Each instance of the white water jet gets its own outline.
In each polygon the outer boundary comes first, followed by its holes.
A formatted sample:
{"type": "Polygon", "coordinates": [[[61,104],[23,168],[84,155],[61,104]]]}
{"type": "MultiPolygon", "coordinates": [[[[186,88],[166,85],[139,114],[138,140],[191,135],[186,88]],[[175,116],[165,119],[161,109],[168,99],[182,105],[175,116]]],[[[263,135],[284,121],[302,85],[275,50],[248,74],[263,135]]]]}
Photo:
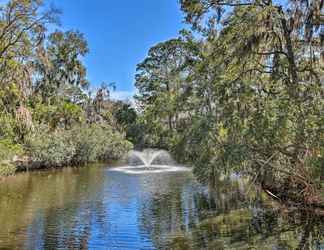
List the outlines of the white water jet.
{"type": "Polygon", "coordinates": [[[191,171],[189,168],[182,166],[175,165],[175,162],[167,151],[164,150],[146,149],[142,151],[134,151],[136,150],[131,151],[126,155],[125,159],[127,163],[127,166],[123,166],[110,169],[109,171],[114,171],[121,172],[127,174],[132,174],[136,175],[143,174],[155,173],[174,172],[178,172],[191,171]]]}
{"type": "Polygon", "coordinates": [[[147,166],[158,165],[171,165],[175,163],[171,156],[168,152],[164,150],[146,149],[142,151],[134,151],[136,150],[130,151],[127,155],[127,161],[129,165],[143,165],[147,166]]]}

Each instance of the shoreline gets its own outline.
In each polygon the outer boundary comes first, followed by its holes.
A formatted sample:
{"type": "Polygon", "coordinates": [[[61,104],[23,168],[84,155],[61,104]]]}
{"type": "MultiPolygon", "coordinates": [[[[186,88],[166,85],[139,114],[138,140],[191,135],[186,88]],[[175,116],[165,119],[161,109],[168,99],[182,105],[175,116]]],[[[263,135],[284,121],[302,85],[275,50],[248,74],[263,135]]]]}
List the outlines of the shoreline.
{"type": "Polygon", "coordinates": [[[43,165],[35,167],[28,166],[17,166],[16,169],[15,173],[10,175],[4,176],[0,175],[0,182],[9,178],[13,178],[18,175],[20,174],[29,173],[33,173],[51,171],[58,171],[70,168],[73,169],[83,168],[92,166],[97,165],[95,166],[103,165],[101,166],[107,165],[111,165],[115,164],[121,160],[119,159],[109,159],[111,160],[92,162],[88,162],[80,164],[71,164],[59,166],[49,167],[43,165]]]}

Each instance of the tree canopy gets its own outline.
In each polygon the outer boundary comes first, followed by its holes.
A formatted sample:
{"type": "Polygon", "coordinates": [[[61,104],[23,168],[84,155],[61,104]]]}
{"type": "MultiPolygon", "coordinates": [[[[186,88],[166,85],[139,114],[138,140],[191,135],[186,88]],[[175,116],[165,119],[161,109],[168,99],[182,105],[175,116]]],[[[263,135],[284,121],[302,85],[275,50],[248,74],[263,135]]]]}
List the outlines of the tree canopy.
{"type": "Polygon", "coordinates": [[[284,188],[299,189],[294,199],[300,201],[309,199],[318,200],[318,190],[324,171],[324,129],[323,42],[324,32],[321,26],[324,22],[323,1],[283,1],[197,0],[193,1],[181,0],[181,8],[188,23],[192,25],[192,31],[182,31],[186,39],[180,38],[162,43],[152,48],[143,63],[139,64],[136,82],[139,92],[138,99],[143,109],[143,114],[149,131],[164,140],[164,146],[174,151],[180,151],[183,160],[194,162],[196,174],[202,179],[209,180],[220,172],[234,171],[251,175],[261,183],[263,187],[280,195],[284,188]],[[173,53],[170,61],[170,50],[184,53],[173,53]]]}
{"type": "Polygon", "coordinates": [[[104,84],[94,94],[89,92],[90,83],[87,78],[87,71],[83,61],[89,50],[87,42],[83,34],[76,30],[54,29],[58,28],[60,11],[53,7],[48,7],[40,0],[12,0],[0,5],[0,170],[0,176],[11,174],[16,170],[17,164],[13,162],[13,158],[21,157],[31,159],[34,168],[40,165],[53,167],[71,164],[80,164],[100,159],[113,158],[121,155],[132,146],[124,137],[125,129],[117,124],[117,120],[113,115],[113,102],[109,98],[109,86],[104,84]],[[77,130],[84,135],[83,139],[77,135],[77,130]],[[54,32],[49,32],[49,27],[54,30],[54,32]]]}

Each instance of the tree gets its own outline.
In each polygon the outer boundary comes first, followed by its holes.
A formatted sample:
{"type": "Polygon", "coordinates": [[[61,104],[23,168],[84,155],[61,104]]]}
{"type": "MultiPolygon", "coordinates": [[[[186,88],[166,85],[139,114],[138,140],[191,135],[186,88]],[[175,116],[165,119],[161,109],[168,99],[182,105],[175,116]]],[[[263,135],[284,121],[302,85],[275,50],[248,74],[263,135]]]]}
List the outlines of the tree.
{"type": "Polygon", "coordinates": [[[57,24],[59,11],[52,7],[46,8],[41,0],[10,0],[0,4],[0,152],[0,174],[13,174],[16,170],[16,164],[32,164],[48,166],[60,166],[72,164],[74,158],[81,158],[74,163],[83,163],[90,161],[107,158],[123,154],[123,150],[128,150],[131,146],[116,129],[117,125],[105,119],[104,109],[109,96],[109,88],[104,86],[98,91],[96,96],[87,96],[86,92],[88,85],[86,68],[83,63],[83,58],[88,52],[88,46],[83,34],[77,31],[56,31],[50,34],[47,29],[50,24],[57,24]],[[8,154],[4,148],[17,152],[16,148],[22,149],[23,160],[14,160],[12,154],[8,154]],[[95,119],[91,120],[88,115],[89,106],[93,111],[96,107],[95,119]],[[75,135],[81,130],[86,132],[88,136],[83,139],[75,135]],[[87,148],[92,150],[82,150],[87,148]]]}
{"type": "Polygon", "coordinates": [[[145,129],[142,125],[138,119],[138,115],[135,109],[132,105],[131,103],[121,101],[117,101],[114,105],[113,110],[113,115],[115,119],[117,124],[118,124],[122,127],[122,131],[126,131],[126,139],[133,143],[136,147],[141,148],[145,146],[145,129]]]}
{"type": "Polygon", "coordinates": [[[140,93],[135,97],[139,106],[143,108],[144,123],[147,123],[148,133],[157,135],[158,145],[162,147],[166,147],[168,135],[180,129],[182,123],[187,117],[186,112],[188,112],[187,108],[182,105],[190,94],[191,89],[190,85],[186,84],[185,80],[189,73],[194,60],[197,56],[196,46],[193,42],[189,42],[190,36],[184,36],[161,43],[151,48],[146,59],[137,66],[136,82],[135,84],[140,93]]]}
{"type": "Polygon", "coordinates": [[[142,118],[146,123],[152,138],[157,137],[154,145],[166,147],[173,151],[180,147],[184,153],[182,159],[194,161],[196,175],[209,181],[219,172],[235,171],[253,176],[267,191],[272,192],[282,199],[310,204],[318,204],[318,190],[324,163],[323,155],[324,151],[323,138],[323,118],[324,105],[322,43],[323,36],[319,29],[323,21],[323,1],[286,1],[277,3],[272,1],[210,0],[181,0],[181,7],[186,15],[186,19],[192,26],[195,36],[185,40],[178,39],[159,44],[151,49],[147,58],[143,63],[139,64],[136,82],[139,92],[137,99],[142,106],[143,114],[142,118]],[[184,121],[183,130],[179,129],[179,117],[184,121]],[[286,190],[293,190],[288,195],[286,190]]]}
{"type": "Polygon", "coordinates": [[[279,193],[284,192],[283,186],[293,189],[298,184],[303,194],[294,199],[312,203],[308,198],[317,199],[315,178],[319,181],[319,165],[323,165],[323,144],[317,139],[323,137],[322,125],[323,121],[323,83],[321,77],[323,73],[323,62],[320,56],[322,52],[320,26],[323,22],[323,1],[286,1],[278,3],[270,1],[192,1],[182,0],[181,5],[186,14],[187,21],[193,24],[193,28],[202,32],[211,50],[208,56],[209,67],[215,68],[219,79],[214,82],[214,93],[217,97],[216,103],[218,107],[214,128],[216,133],[214,156],[220,166],[248,171],[260,177],[261,184],[270,189],[276,181],[278,186],[272,191],[279,193]],[[204,26],[206,18],[209,26],[204,26]]]}
{"type": "Polygon", "coordinates": [[[94,106],[95,110],[97,113],[101,113],[103,111],[104,103],[104,102],[108,100],[110,96],[110,88],[112,88],[112,90],[115,90],[115,83],[111,83],[107,84],[108,83],[103,82],[98,90],[97,89],[96,95],[93,101],[94,106]]]}
{"type": "Polygon", "coordinates": [[[50,102],[51,97],[55,97],[60,89],[64,88],[68,85],[77,87],[78,88],[84,88],[88,86],[88,82],[86,78],[86,70],[82,62],[82,57],[85,56],[88,51],[87,43],[81,33],[72,31],[65,32],[57,31],[50,35],[46,46],[39,47],[37,54],[37,59],[34,64],[39,76],[34,84],[35,93],[41,93],[43,101],[45,103],[50,102]]]}
{"type": "Polygon", "coordinates": [[[16,130],[16,138],[23,138],[27,130],[25,128],[30,127],[30,122],[21,118],[24,117],[30,119],[30,110],[27,109],[26,105],[31,94],[32,83],[34,74],[33,68],[31,64],[34,58],[36,49],[40,43],[44,40],[46,31],[46,25],[50,23],[56,23],[58,12],[54,7],[44,11],[42,1],[36,0],[26,1],[16,0],[12,0],[0,7],[0,90],[0,117],[11,120],[16,120],[12,125],[16,130]]]}
{"type": "Polygon", "coordinates": [[[2,108],[8,112],[14,113],[17,105],[27,98],[30,93],[33,69],[30,66],[35,50],[45,37],[46,25],[50,23],[57,23],[57,18],[58,10],[51,8],[46,11],[42,11],[42,1],[36,0],[27,1],[13,0],[0,7],[0,88],[6,93],[0,97],[2,102],[2,108]]]}

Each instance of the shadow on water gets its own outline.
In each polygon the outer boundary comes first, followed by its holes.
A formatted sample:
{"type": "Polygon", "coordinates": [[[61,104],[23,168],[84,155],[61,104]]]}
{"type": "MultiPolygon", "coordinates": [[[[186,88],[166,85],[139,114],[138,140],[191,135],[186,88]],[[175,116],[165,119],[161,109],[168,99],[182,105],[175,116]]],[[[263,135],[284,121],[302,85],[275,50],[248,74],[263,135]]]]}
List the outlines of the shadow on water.
{"type": "Polygon", "coordinates": [[[286,212],[279,208],[274,208],[272,202],[262,193],[250,186],[248,182],[239,178],[221,178],[214,189],[198,184],[189,171],[149,173],[137,175],[114,171],[98,165],[85,168],[75,169],[69,168],[58,171],[21,174],[0,183],[0,249],[180,249],[305,249],[324,249],[324,220],[308,213],[286,212]]]}
{"type": "Polygon", "coordinates": [[[152,238],[159,249],[175,249],[179,250],[202,249],[209,249],[213,250],[222,249],[274,249],[278,250],[289,249],[311,249],[320,250],[324,249],[324,217],[317,216],[310,212],[287,211],[279,207],[270,200],[261,192],[249,185],[248,181],[236,178],[226,178],[216,183],[217,188],[199,189],[199,186],[191,186],[192,189],[180,190],[170,193],[162,199],[152,200],[141,210],[145,214],[143,224],[146,230],[152,233],[152,238]],[[168,237],[160,237],[165,234],[168,237]]]}

